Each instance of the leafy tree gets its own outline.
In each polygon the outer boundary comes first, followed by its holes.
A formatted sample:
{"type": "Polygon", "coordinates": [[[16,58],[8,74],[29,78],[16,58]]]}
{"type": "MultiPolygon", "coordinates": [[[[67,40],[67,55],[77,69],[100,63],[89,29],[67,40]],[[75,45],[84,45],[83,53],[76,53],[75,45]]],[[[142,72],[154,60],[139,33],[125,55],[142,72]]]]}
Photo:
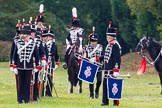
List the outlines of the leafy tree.
{"type": "Polygon", "coordinates": [[[72,7],[76,7],[78,11],[78,16],[81,22],[81,27],[85,29],[85,38],[87,43],[88,34],[90,34],[94,25],[96,27],[96,31],[99,35],[99,42],[105,47],[107,43],[105,34],[108,24],[107,24],[110,19],[113,19],[115,26],[119,28],[119,32],[118,39],[121,44],[124,51],[123,53],[129,52],[129,48],[134,49],[137,43],[138,38],[142,38],[143,34],[147,34],[151,35],[157,39],[162,39],[162,0],[104,0],[89,0],[91,1],[85,0],[0,0],[0,21],[1,19],[0,25],[1,29],[0,30],[0,40],[10,40],[14,37],[15,33],[15,26],[17,22],[17,18],[18,19],[22,20],[24,17],[28,23],[30,15],[34,18],[39,14],[38,10],[41,3],[45,4],[44,5],[44,9],[45,25],[48,26],[49,24],[52,25],[52,29],[53,29],[57,40],[59,44],[62,43],[62,45],[65,44],[65,39],[67,35],[67,31],[71,25],[71,11],[72,7]]]}
{"type": "Polygon", "coordinates": [[[135,19],[131,16],[130,15],[130,10],[126,2],[126,0],[109,0],[111,1],[112,11],[112,19],[113,19],[115,24],[113,24],[117,26],[119,30],[119,34],[118,35],[119,41],[121,44],[123,53],[125,54],[125,53],[129,52],[130,49],[134,49],[137,41],[137,38],[135,34],[133,33],[135,32],[134,29],[134,21],[135,19]]]}
{"type": "Polygon", "coordinates": [[[161,21],[162,17],[162,1],[160,0],[135,0],[137,1],[131,0],[127,0],[127,2],[131,10],[131,14],[136,16],[136,26],[135,24],[136,29],[136,33],[140,39],[143,34],[147,34],[147,32],[150,36],[151,35],[156,38],[159,39],[159,38],[162,39],[162,35],[161,35],[162,30],[161,25],[162,19],[161,21]]]}

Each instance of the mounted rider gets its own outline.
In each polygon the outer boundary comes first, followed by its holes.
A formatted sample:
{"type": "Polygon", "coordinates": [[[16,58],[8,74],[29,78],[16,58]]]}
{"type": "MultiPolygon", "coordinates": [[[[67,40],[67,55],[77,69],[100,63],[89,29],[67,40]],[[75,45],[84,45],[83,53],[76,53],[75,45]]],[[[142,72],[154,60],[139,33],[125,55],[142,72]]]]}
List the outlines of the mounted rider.
{"type": "Polygon", "coordinates": [[[14,65],[13,66],[14,62],[13,57],[17,42],[20,38],[20,33],[21,31],[20,30],[22,25],[20,20],[18,18],[18,21],[16,25],[16,34],[14,38],[12,39],[12,43],[10,55],[10,71],[13,72],[14,72],[16,81],[16,85],[17,97],[17,102],[18,100],[18,76],[15,72],[15,70],[12,70],[15,68],[13,67],[14,65]]]}
{"type": "Polygon", "coordinates": [[[39,14],[35,19],[37,31],[39,31],[44,32],[42,31],[46,29],[47,28],[43,25],[44,23],[45,17],[43,15],[44,9],[44,5],[42,3],[39,8],[39,14]]]}
{"type": "Polygon", "coordinates": [[[84,32],[84,29],[79,27],[80,25],[80,21],[77,16],[77,11],[75,7],[72,9],[72,26],[68,31],[68,35],[66,39],[66,49],[65,56],[64,60],[65,58],[65,63],[63,63],[63,68],[66,69],[67,69],[68,57],[70,53],[70,49],[73,48],[73,47],[76,42],[78,35],[78,34],[83,36],[84,32]]]}

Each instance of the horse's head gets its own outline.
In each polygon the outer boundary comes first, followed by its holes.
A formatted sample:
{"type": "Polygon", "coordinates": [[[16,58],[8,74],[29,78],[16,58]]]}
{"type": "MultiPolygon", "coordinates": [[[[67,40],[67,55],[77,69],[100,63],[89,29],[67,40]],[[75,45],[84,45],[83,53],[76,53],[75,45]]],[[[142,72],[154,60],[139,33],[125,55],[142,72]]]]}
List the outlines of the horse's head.
{"type": "Polygon", "coordinates": [[[83,44],[84,38],[82,34],[77,33],[77,39],[75,45],[77,49],[77,51],[78,53],[82,53],[83,51],[83,44]]]}
{"type": "Polygon", "coordinates": [[[136,51],[141,54],[148,50],[149,47],[152,40],[152,38],[148,36],[145,36],[141,39],[140,40],[137,45],[136,47],[136,51]]]}

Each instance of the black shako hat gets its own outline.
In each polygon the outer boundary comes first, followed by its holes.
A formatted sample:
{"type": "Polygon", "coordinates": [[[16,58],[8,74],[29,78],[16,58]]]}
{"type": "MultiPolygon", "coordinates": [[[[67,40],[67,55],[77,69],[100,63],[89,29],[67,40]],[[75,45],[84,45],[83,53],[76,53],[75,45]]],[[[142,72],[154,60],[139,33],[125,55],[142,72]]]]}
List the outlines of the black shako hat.
{"type": "Polygon", "coordinates": [[[36,32],[36,25],[35,24],[31,24],[30,28],[31,26],[31,32],[36,32]]]}
{"type": "Polygon", "coordinates": [[[80,25],[80,21],[77,15],[77,10],[74,6],[72,9],[72,26],[79,27],[80,25]]]}
{"type": "Polygon", "coordinates": [[[44,22],[44,16],[40,15],[38,15],[36,19],[37,22],[44,22]]]}
{"type": "Polygon", "coordinates": [[[88,36],[90,36],[90,42],[94,42],[98,41],[98,37],[97,33],[92,33],[88,36]]]}
{"type": "Polygon", "coordinates": [[[20,30],[20,34],[25,34],[30,35],[31,33],[31,29],[29,25],[24,25],[26,26],[22,26],[20,30]]]}
{"type": "Polygon", "coordinates": [[[43,14],[44,10],[44,5],[42,4],[40,4],[39,9],[39,14],[36,18],[36,22],[44,22],[44,18],[43,14]]]}
{"type": "Polygon", "coordinates": [[[54,36],[55,36],[53,31],[49,29],[45,29],[42,34],[42,37],[50,36],[54,38],[54,36]]]}
{"type": "Polygon", "coordinates": [[[73,18],[72,21],[72,26],[79,27],[80,25],[80,20],[77,18],[73,18]]]}
{"type": "Polygon", "coordinates": [[[106,33],[106,35],[113,36],[111,37],[116,37],[117,35],[117,28],[109,27],[111,28],[107,28],[106,33]]]}

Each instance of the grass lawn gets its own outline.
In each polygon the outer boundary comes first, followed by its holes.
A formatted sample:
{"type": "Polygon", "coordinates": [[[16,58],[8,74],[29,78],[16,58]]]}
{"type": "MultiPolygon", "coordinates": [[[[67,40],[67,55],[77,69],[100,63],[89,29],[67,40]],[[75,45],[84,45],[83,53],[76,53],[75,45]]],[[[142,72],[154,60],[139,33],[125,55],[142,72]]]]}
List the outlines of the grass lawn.
{"type": "MultiPolygon", "coordinates": [[[[100,91],[100,95],[99,99],[95,99],[91,100],[89,98],[89,93],[88,84],[84,82],[83,83],[83,93],[79,94],[75,92],[72,94],[68,94],[68,86],[69,84],[67,78],[67,72],[60,66],[55,72],[55,82],[54,80],[56,90],[58,95],[58,99],[56,96],[54,90],[53,93],[53,97],[51,98],[45,97],[41,99],[38,103],[25,104],[21,104],[21,105],[16,103],[16,94],[15,79],[14,74],[9,71],[9,63],[7,62],[1,62],[0,65],[0,108],[97,108],[101,107],[100,105],[102,97],[102,87],[101,85],[100,91]]],[[[120,104],[119,108],[161,108],[162,106],[162,95],[160,95],[160,90],[161,90],[159,82],[159,78],[156,72],[148,73],[144,74],[146,75],[137,76],[135,71],[129,71],[130,75],[131,73],[131,78],[126,78],[124,81],[123,94],[121,102],[120,100],[120,104]]],[[[121,72],[122,74],[126,74],[129,72],[126,70],[122,70],[121,72]]],[[[112,104],[112,100],[110,100],[110,105],[105,107],[113,107],[112,104]]]]}

